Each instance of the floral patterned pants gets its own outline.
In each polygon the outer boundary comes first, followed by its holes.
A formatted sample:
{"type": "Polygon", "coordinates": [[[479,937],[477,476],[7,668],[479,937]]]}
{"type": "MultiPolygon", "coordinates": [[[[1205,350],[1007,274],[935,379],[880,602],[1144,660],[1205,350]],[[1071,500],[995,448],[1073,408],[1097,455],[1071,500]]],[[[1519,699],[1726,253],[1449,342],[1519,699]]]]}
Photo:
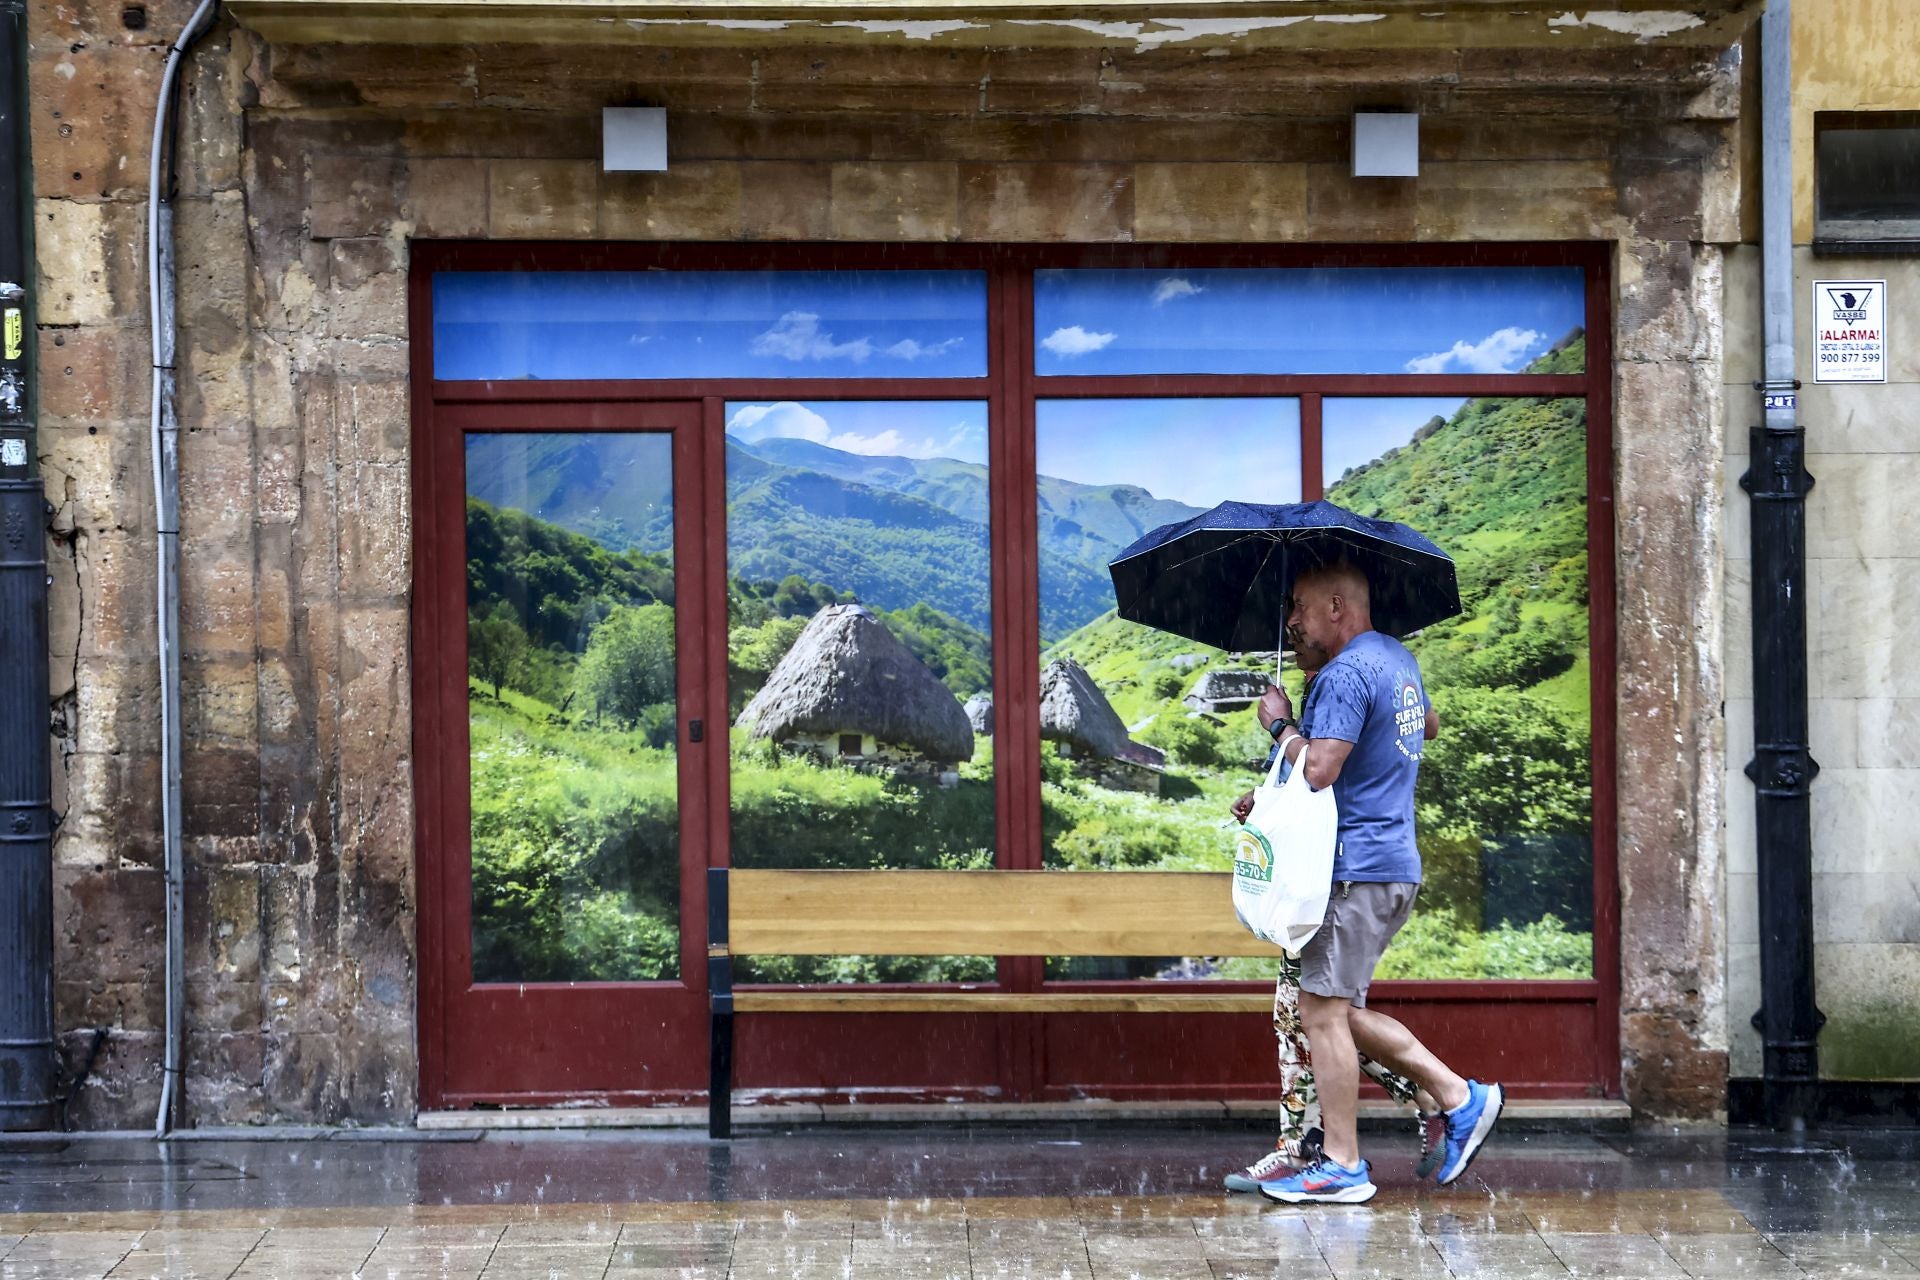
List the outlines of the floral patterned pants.
{"type": "MultiPolygon", "coordinates": [[[[1299,1010],[1301,964],[1297,958],[1283,957],[1277,981],[1273,1011],[1273,1024],[1278,1043],[1278,1062],[1281,1087],[1279,1148],[1296,1162],[1302,1159],[1301,1144],[1308,1130],[1317,1126],[1319,1106],[1311,1068],[1311,1052],[1299,1010]]],[[[1382,1086],[1395,1103],[1412,1104],[1418,1091],[1416,1084],[1361,1054],[1359,1061],[1362,1070],[1382,1086]]]]}

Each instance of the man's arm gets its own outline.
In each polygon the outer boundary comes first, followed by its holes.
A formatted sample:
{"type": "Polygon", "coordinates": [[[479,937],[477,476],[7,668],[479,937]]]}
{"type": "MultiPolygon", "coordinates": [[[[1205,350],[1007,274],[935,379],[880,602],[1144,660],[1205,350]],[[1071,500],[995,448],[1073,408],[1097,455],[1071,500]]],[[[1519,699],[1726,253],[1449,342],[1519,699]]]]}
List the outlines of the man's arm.
{"type": "Polygon", "coordinates": [[[1427,711],[1424,732],[1424,740],[1431,741],[1438,737],[1440,729],[1440,721],[1437,711],[1430,702],[1427,711]]]}
{"type": "MultiPolygon", "coordinates": [[[[1305,776],[1310,787],[1317,791],[1332,785],[1338,778],[1355,744],[1341,739],[1325,737],[1311,739],[1311,750],[1307,756],[1305,776]]],[[[1280,746],[1291,764],[1296,764],[1308,741],[1303,735],[1290,731],[1280,746]]]]}

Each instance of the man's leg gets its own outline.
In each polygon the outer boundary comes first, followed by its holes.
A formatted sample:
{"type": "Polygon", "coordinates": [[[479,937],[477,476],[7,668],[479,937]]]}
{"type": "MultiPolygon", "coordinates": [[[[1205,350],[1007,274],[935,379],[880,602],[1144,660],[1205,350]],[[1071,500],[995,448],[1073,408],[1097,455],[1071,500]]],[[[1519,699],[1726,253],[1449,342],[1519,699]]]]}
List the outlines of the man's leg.
{"type": "Polygon", "coordinates": [[[1350,1006],[1348,1022],[1352,1039],[1359,1051],[1417,1082],[1446,1110],[1454,1109],[1468,1098],[1467,1082],[1449,1068],[1396,1019],[1369,1009],[1350,1006]]]}
{"type": "Polygon", "coordinates": [[[1352,1010],[1349,998],[1324,996],[1303,990],[1300,995],[1301,1014],[1310,1043],[1321,1110],[1324,1154],[1350,1168],[1359,1165],[1356,1125],[1358,1077],[1357,1048],[1348,1022],[1352,1010]]]}

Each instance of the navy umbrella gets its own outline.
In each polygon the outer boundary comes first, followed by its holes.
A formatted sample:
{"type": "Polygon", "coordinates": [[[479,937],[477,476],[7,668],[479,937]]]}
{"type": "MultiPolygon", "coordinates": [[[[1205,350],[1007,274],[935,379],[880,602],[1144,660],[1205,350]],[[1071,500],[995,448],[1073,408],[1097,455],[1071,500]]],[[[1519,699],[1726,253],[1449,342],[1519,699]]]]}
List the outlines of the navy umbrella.
{"type": "Polygon", "coordinates": [[[1368,576],[1373,625],[1379,630],[1400,637],[1461,612],[1454,562],[1438,546],[1405,524],[1361,516],[1329,502],[1271,505],[1228,501],[1186,521],[1158,527],[1132,543],[1109,563],[1120,617],[1229,651],[1263,650],[1276,645],[1294,581],[1304,570],[1345,559],[1368,576]]]}

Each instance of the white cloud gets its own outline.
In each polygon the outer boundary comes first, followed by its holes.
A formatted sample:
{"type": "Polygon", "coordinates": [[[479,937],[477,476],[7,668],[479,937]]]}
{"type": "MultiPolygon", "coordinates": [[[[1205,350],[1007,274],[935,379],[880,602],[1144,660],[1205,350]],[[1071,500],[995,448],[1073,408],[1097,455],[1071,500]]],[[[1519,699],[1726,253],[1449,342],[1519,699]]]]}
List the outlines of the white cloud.
{"type": "Polygon", "coordinates": [[[1113,333],[1089,332],[1079,325],[1059,328],[1042,340],[1041,345],[1047,350],[1060,357],[1069,358],[1097,351],[1109,345],[1117,335],[1113,333]]]}
{"type": "Polygon", "coordinates": [[[848,358],[857,363],[866,360],[873,352],[873,344],[864,337],[841,343],[834,342],[833,335],[822,331],[818,314],[798,311],[783,314],[774,327],[754,338],[750,348],[753,355],[782,357],[792,361],[848,358]]]}
{"type": "Polygon", "coordinates": [[[983,433],[977,426],[960,422],[943,440],[930,437],[911,442],[894,428],[870,435],[847,432],[834,435],[826,442],[832,447],[846,452],[874,456],[892,456],[918,459],[945,458],[980,461],[985,453],[983,433]]]}
{"type": "Polygon", "coordinates": [[[826,444],[832,434],[827,419],[798,402],[778,402],[771,404],[750,404],[739,409],[727,423],[727,432],[748,444],[771,438],[799,438],[826,444]]]}
{"type": "Polygon", "coordinates": [[[889,356],[910,361],[942,355],[959,345],[964,340],[958,336],[934,343],[923,344],[911,339],[903,339],[885,348],[884,353],[889,356]]]}
{"type": "Polygon", "coordinates": [[[1518,367],[1529,350],[1541,341],[1544,335],[1537,331],[1509,326],[1494,332],[1477,344],[1457,341],[1451,349],[1415,358],[1407,362],[1405,368],[1408,373],[1431,374],[1455,372],[1474,373],[1491,373],[1512,372],[1518,367]]]}
{"type": "Polygon", "coordinates": [[[1165,277],[1158,282],[1152,296],[1152,305],[1159,306],[1173,299],[1192,296],[1205,292],[1204,287],[1195,285],[1188,279],[1181,277],[1165,277]]]}

